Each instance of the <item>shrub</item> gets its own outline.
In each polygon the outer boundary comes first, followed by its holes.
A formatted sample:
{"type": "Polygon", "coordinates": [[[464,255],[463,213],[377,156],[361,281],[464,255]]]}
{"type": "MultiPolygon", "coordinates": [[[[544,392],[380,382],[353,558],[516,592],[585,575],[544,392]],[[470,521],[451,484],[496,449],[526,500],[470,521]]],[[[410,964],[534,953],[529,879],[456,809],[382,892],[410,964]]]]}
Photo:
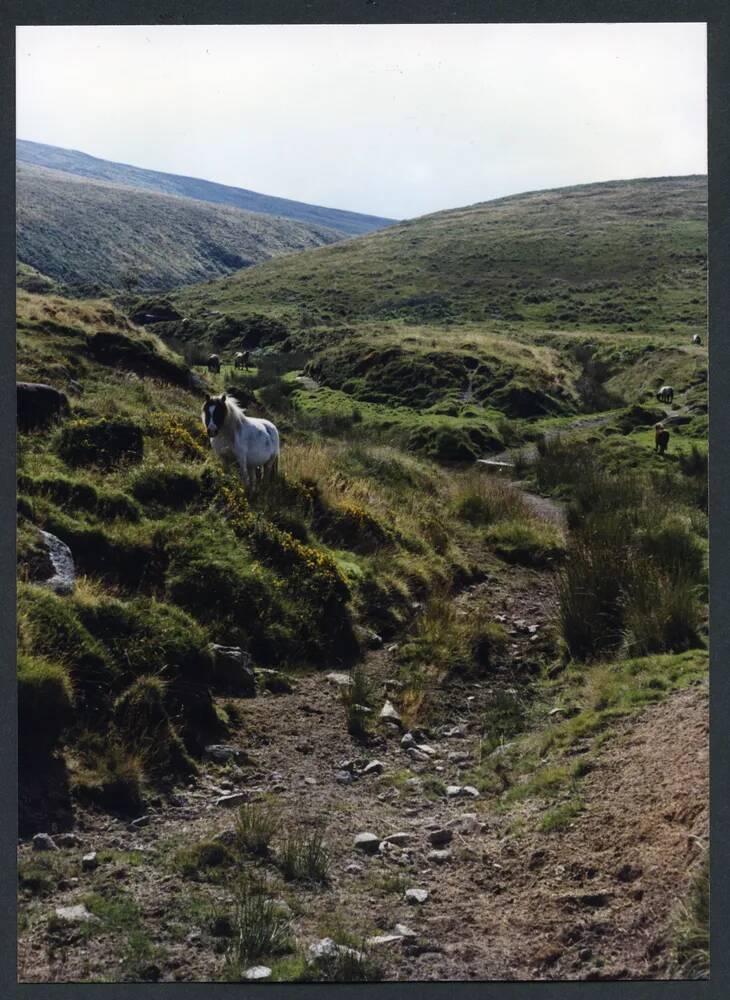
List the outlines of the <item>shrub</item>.
{"type": "Polygon", "coordinates": [[[503,480],[489,477],[486,473],[477,472],[465,477],[457,491],[454,502],[456,516],[475,526],[489,525],[502,520],[513,520],[528,516],[528,508],[519,490],[510,483],[503,480]]]}
{"type": "Polygon", "coordinates": [[[151,415],[148,419],[145,430],[150,436],[159,438],[166,447],[182,458],[189,461],[204,461],[210,451],[202,425],[197,423],[187,426],[178,418],[159,413],[151,415]]]}
{"type": "Polygon", "coordinates": [[[704,554],[702,546],[685,521],[675,517],[645,528],[638,539],[639,548],[652,559],[653,563],[662,571],[674,579],[685,578],[690,581],[700,580],[704,567],[704,554]]]}
{"type": "Polygon", "coordinates": [[[544,567],[559,561],[565,556],[565,545],[556,530],[548,526],[533,522],[511,521],[501,523],[490,529],[487,536],[491,546],[498,555],[507,562],[536,567],[544,567]]]}
{"type": "Polygon", "coordinates": [[[113,708],[113,721],[122,741],[130,750],[136,748],[142,759],[145,773],[155,777],[169,780],[178,775],[193,773],[196,769],[172,723],[165,707],[167,686],[160,677],[144,676],[137,679],[115,702],[113,708]]]}
{"type": "Polygon", "coordinates": [[[164,553],[157,533],[123,526],[89,525],[65,515],[51,513],[45,518],[44,527],[55,534],[71,548],[77,568],[87,574],[101,577],[112,583],[135,589],[160,583],[164,570],[164,553]]]}
{"type": "Polygon", "coordinates": [[[258,804],[244,804],[238,811],[235,824],[236,844],[239,850],[262,856],[268,855],[271,841],[278,829],[279,825],[278,818],[258,804]]]}
{"type": "Polygon", "coordinates": [[[391,541],[389,532],[372,514],[363,507],[354,503],[345,501],[333,507],[326,506],[320,502],[315,508],[314,527],[319,536],[327,543],[337,547],[347,548],[355,552],[367,553],[375,551],[391,541]]]}
{"type": "Polygon", "coordinates": [[[184,877],[196,880],[203,878],[208,879],[215,879],[222,876],[220,869],[228,869],[235,864],[235,857],[225,845],[218,841],[212,840],[201,842],[178,852],[174,859],[175,866],[184,877]]]}
{"type": "Polygon", "coordinates": [[[92,803],[110,811],[128,815],[139,814],[143,806],[142,786],[143,770],[139,756],[127,750],[116,740],[105,734],[88,734],[77,741],[77,748],[81,755],[82,765],[74,776],[72,786],[74,794],[83,801],[92,803]]]}
{"type": "Polygon", "coordinates": [[[35,478],[22,474],[18,478],[18,489],[33,495],[48,496],[57,506],[74,510],[82,510],[98,514],[107,519],[121,518],[137,522],[141,516],[138,505],[127,495],[119,492],[100,490],[91,484],[63,476],[35,478]]]}
{"type": "Polygon", "coordinates": [[[142,461],[144,446],[142,431],[138,425],[128,420],[114,419],[81,419],[68,422],[57,435],[57,450],[62,459],[71,466],[96,465],[106,469],[123,462],[133,463],[142,461]]]}
{"type": "Polygon", "coordinates": [[[321,831],[315,829],[309,832],[292,831],[288,833],[280,845],[276,862],[286,879],[322,883],[327,882],[330,857],[329,852],[323,840],[321,831]]]}
{"type": "Polygon", "coordinates": [[[185,365],[173,356],[161,350],[161,343],[150,337],[140,336],[133,337],[120,332],[100,331],[88,338],[88,348],[90,355],[103,364],[129,369],[141,375],[160,378],[177,385],[187,386],[189,382],[189,372],[185,365]]]}
{"type": "Polygon", "coordinates": [[[172,469],[159,466],[146,468],[138,473],[134,479],[131,487],[134,497],[144,503],[156,503],[162,506],[177,509],[184,507],[200,498],[202,490],[200,477],[183,469],[172,469]]]}
{"type": "Polygon", "coordinates": [[[80,621],[73,604],[42,588],[20,584],[18,591],[18,625],[21,652],[34,656],[48,656],[64,664],[68,669],[75,694],[77,711],[88,719],[102,719],[106,712],[109,688],[114,685],[118,674],[106,651],[80,621]]]}
{"type": "Polygon", "coordinates": [[[68,674],[63,667],[40,658],[19,653],[17,666],[18,698],[18,747],[21,760],[44,759],[55,749],[60,740],[64,730],[72,720],[74,703],[72,686],[68,674]]]}

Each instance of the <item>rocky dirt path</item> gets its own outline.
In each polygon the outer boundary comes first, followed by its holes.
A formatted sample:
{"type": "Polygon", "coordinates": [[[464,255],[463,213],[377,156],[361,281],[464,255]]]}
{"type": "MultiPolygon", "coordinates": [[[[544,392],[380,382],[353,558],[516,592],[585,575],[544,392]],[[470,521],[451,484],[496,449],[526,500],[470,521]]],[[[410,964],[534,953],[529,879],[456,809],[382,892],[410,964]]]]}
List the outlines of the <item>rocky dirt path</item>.
{"type": "MultiPolygon", "coordinates": [[[[33,900],[18,947],[20,981],[59,981],[120,978],[120,941],[110,933],[87,938],[76,924],[48,933],[48,919],[59,906],[75,906],[91,893],[133,900],[154,947],[142,978],[166,981],[214,980],[221,977],[227,941],[212,934],[210,912],[232,912],[231,885],[187,881],[170,861],[182,847],[221,836],[233,826],[233,814],[219,800],[236,792],[277,812],[284,831],[321,829],[330,852],[329,883],[320,889],[284,882],[271,864],[272,893],[288,902],[296,940],[303,949],[339,928],[360,940],[371,939],[387,980],[435,980],[667,978],[667,933],[674,905],[682,898],[707,836],[708,750],[706,688],[688,689],[615,726],[614,734],[581,784],[582,811],[560,832],[540,833],[537,825],[548,804],[532,798],[506,812],[489,793],[475,795],[468,778],[483,757],[483,717],[497,691],[514,689],[525,679],[534,649],[555,616],[555,580],[549,572],[508,567],[455,597],[456,614],[486,613],[502,623],[509,636],[509,665],[481,682],[456,681],[438,689],[439,725],[404,740],[403,727],[394,722],[363,744],[347,734],[340,678],[316,673],[295,676],[293,693],[234,700],[240,720],[227,743],[242,756],[236,765],[207,760],[197,781],[151,803],[146,820],[137,824],[81,809],[76,814],[77,845],[65,849],[67,873],[50,896],[33,900]],[[96,850],[97,866],[84,871],[82,855],[96,850]],[[374,835],[370,850],[356,845],[363,833],[374,835]]],[[[369,652],[363,665],[382,705],[398,685],[397,646],[393,644],[369,652]]],[[[563,511],[537,497],[540,515],[559,522],[563,511]]],[[[33,857],[30,843],[19,846],[21,861],[33,857]]]]}

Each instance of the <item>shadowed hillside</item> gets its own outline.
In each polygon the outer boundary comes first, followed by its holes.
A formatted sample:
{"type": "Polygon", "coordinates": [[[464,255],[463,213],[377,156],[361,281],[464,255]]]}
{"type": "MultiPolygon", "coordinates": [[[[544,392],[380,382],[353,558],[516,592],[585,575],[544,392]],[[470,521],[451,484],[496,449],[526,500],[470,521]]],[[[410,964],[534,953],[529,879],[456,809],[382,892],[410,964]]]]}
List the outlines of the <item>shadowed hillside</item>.
{"type": "Polygon", "coordinates": [[[96,181],[84,180],[67,173],[19,164],[17,171],[17,253],[20,260],[57,280],[74,285],[94,285],[110,289],[128,286],[162,289],[221,276],[281,254],[310,248],[341,239],[340,234],[328,229],[294,221],[96,181]]]}
{"type": "Polygon", "coordinates": [[[393,220],[385,218],[318,206],[263,194],[244,189],[203,180],[150,170],[100,159],[81,152],[18,139],[16,143],[16,156],[18,161],[63,171],[83,177],[165,194],[176,195],[253,212],[284,217],[313,226],[336,229],[340,234],[355,235],[389,225],[393,220]]]}

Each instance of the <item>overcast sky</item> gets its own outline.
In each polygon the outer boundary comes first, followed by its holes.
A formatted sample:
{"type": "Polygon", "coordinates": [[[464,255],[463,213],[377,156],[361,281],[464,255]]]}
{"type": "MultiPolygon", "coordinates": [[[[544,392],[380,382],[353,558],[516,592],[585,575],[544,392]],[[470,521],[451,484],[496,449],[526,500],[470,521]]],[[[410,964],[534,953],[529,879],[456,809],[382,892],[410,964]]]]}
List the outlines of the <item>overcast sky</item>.
{"type": "Polygon", "coordinates": [[[313,203],[402,219],[528,190],[603,180],[706,172],[706,91],[705,26],[701,24],[540,25],[20,27],[17,36],[17,136],[82,151],[107,159],[211,180],[313,203]]]}

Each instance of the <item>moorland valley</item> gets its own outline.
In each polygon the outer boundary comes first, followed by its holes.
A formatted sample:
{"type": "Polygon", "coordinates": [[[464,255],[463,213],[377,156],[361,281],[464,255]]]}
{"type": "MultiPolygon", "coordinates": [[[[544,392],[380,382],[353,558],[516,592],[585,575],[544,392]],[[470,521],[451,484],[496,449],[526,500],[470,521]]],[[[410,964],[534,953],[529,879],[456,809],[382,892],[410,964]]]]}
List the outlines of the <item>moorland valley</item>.
{"type": "Polygon", "coordinates": [[[66,401],[55,419],[26,413],[18,436],[19,976],[22,981],[300,981],[693,978],[707,973],[707,474],[706,177],[667,177],[535,192],[398,222],[301,206],[288,218],[279,200],[237,203],[186,179],[150,173],[27,143],[19,153],[17,378],[59,389],[66,401]],[[281,438],[280,476],[249,491],[214,458],[199,415],[205,395],[224,392],[277,425],[281,438]],[[656,423],[671,432],[666,455],[654,452],[656,423]],[[249,351],[249,368],[232,366],[238,351],[249,351]],[[671,404],[656,399],[662,385],[675,389],[671,404]],[[220,372],[205,366],[211,352],[222,358],[220,372]]]}

